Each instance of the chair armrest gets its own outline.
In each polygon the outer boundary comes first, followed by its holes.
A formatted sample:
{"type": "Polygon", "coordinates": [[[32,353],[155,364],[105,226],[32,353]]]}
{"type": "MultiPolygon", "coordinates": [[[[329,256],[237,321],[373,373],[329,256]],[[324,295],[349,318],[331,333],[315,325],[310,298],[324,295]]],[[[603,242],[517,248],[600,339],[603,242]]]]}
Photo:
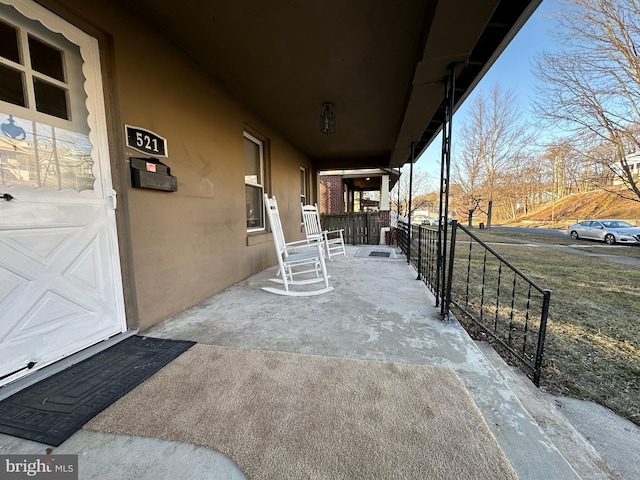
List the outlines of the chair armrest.
{"type": "Polygon", "coordinates": [[[312,242],[321,241],[323,240],[323,236],[324,232],[318,232],[320,233],[310,234],[308,235],[305,241],[308,243],[312,242]]]}
{"type": "Polygon", "coordinates": [[[322,255],[322,251],[324,240],[320,237],[307,240],[294,241],[289,243],[285,244],[284,248],[288,255],[289,254],[307,252],[311,249],[315,248],[318,249],[319,254],[322,255]]]}
{"type": "Polygon", "coordinates": [[[307,239],[296,241],[289,242],[285,244],[285,248],[291,246],[297,248],[311,246],[315,246],[316,243],[320,243],[322,241],[322,237],[321,236],[315,237],[315,236],[307,239]]]}

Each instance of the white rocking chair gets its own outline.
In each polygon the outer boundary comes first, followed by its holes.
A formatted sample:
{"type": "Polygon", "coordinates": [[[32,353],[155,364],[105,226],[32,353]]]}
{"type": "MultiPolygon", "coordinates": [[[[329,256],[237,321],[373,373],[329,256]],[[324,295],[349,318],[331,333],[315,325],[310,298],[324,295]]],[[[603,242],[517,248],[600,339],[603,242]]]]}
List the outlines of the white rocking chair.
{"type": "Polygon", "coordinates": [[[280,295],[295,296],[309,296],[322,294],[334,290],[329,285],[327,272],[323,254],[323,244],[321,239],[311,242],[304,240],[286,243],[275,196],[270,199],[268,195],[264,193],[265,205],[271,228],[279,264],[279,278],[273,278],[269,281],[281,284],[285,288],[261,287],[266,291],[280,295]],[[325,283],[323,288],[312,290],[307,289],[291,290],[291,286],[307,285],[321,282],[325,283]],[[299,278],[303,276],[308,278],[299,278]]]}
{"type": "Polygon", "coordinates": [[[334,256],[342,254],[346,257],[346,252],[343,233],[345,229],[327,230],[322,230],[319,211],[317,205],[305,205],[301,204],[304,228],[307,240],[311,241],[319,239],[323,242],[326,255],[329,260],[334,256]]]}

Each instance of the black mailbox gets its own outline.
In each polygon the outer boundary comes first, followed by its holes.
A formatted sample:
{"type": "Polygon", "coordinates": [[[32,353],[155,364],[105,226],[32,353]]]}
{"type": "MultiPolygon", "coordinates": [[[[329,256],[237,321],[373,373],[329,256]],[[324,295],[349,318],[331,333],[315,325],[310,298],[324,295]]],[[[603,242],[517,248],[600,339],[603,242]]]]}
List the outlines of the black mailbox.
{"type": "Polygon", "coordinates": [[[171,175],[169,167],[155,158],[145,158],[131,157],[130,159],[132,186],[136,188],[144,188],[160,190],[172,192],[177,191],[177,178],[171,175]]]}

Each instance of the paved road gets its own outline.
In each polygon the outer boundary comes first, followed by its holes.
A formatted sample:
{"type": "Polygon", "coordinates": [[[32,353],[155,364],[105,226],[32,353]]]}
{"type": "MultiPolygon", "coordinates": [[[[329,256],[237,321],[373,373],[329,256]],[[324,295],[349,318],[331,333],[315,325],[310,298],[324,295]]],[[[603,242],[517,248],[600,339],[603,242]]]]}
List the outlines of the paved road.
{"type": "MultiPolygon", "coordinates": [[[[586,251],[578,245],[549,245],[545,244],[546,246],[594,257],[599,257],[617,263],[630,266],[640,267],[640,259],[625,256],[608,254],[606,249],[612,247],[601,242],[593,242],[594,246],[603,246],[602,253],[598,253],[586,251]]],[[[516,227],[492,226],[492,229],[501,230],[507,232],[513,232],[529,234],[535,233],[535,235],[543,235],[551,237],[568,239],[566,228],[558,229],[535,227],[516,227]]],[[[535,236],[531,236],[531,243],[535,244],[535,236]]]]}

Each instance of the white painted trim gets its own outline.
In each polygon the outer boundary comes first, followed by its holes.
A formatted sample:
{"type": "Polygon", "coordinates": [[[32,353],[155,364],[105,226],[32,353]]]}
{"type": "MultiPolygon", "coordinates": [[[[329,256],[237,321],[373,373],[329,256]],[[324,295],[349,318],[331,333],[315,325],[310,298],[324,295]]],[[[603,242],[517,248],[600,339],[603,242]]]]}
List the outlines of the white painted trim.
{"type": "Polygon", "coordinates": [[[138,333],[138,330],[129,330],[122,333],[118,334],[103,341],[81,350],[52,363],[25,376],[21,377],[17,380],[7,384],[0,386],[0,401],[5,399],[16,393],[80,362],[138,333]]]}

